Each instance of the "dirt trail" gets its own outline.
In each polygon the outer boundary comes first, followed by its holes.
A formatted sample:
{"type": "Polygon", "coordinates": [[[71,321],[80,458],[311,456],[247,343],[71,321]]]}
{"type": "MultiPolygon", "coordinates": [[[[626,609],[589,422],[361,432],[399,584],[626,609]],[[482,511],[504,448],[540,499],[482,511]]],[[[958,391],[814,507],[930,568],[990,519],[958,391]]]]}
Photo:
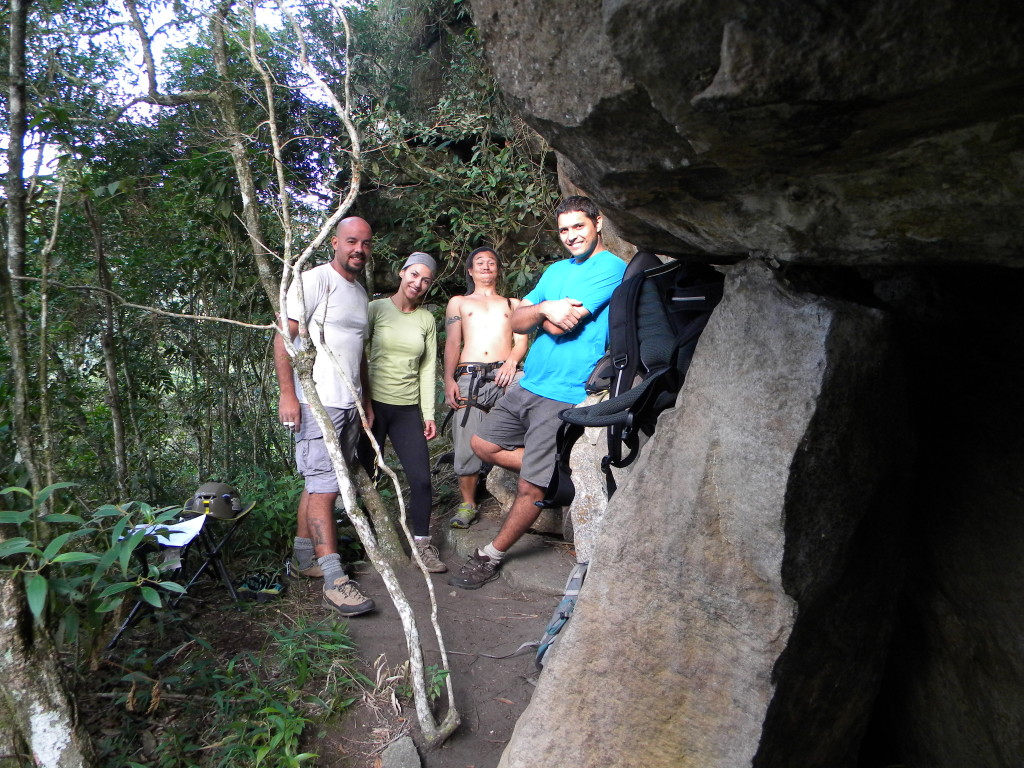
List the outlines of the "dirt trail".
{"type": "MultiPolygon", "coordinates": [[[[323,739],[310,747],[320,755],[319,765],[335,768],[373,768],[384,745],[403,732],[409,732],[417,741],[425,768],[493,768],[497,764],[517,720],[531,698],[537,674],[533,652],[497,661],[476,654],[503,655],[539,638],[558,600],[550,595],[513,590],[501,578],[477,590],[461,590],[447,585],[448,574],[431,575],[438,603],[439,619],[451,666],[457,706],[462,716],[462,725],[441,748],[429,752],[422,749],[412,702],[404,702],[400,714],[387,705],[376,711],[367,706],[354,706],[337,731],[325,733],[323,739]]],[[[378,574],[367,564],[359,564],[354,575],[364,592],[378,603],[376,612],[349,620],[349,630],[369,678],[375,677],[375,661],[383,655],[390,670],[399,666],[408,658],[401,621],[378,574]]],[[[441,664],[436,641],[429,619],[429,598],[421,575],[410,567],[400,573],[400,581],[417,615],[425,662],[427,666],[441,664]]],[[[572,561],[566,547],[553,542],[549,558],[558,572],[567,574],[572,561]]],[[[464,559],[442,544],[441,555],[451,571],[457,569],[464,559]]],[[[319,581],[295,584],[311,601],[319,601],[319,581]]],[[[498,515],[492,503],[480,527],[497,525],[498,515]]],[[[446,525],[446,515],[437,517],[432,526],[446,525]]],[[[442,532],[436,532],[433,540],[441,542],[442,532]]]]}

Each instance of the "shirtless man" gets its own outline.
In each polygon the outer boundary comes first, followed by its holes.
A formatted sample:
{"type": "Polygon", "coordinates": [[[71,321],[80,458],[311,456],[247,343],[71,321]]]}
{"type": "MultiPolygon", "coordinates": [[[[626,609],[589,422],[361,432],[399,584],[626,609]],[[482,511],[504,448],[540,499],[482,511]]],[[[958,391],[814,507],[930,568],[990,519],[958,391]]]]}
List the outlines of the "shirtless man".
{"type": "Polygon", "coordinates": [[[504,393],[507,386],[519,377],[518,365],[525,355],[528,343],[525,335],[512,333],[511,317],[520,300],[501,297],[496,290],[501,271],[500,259],[493,249],[481,246],[468,255],[466,262],[468,294],[451,298],[446,309],[446,340],[444,354],[445,400],[450,407],[463,411],[454,416],[455,471],[458,476],[462,502],[451,521],[453,528],[467,528],[476,516],[476,490],[482,463],[470,447],[470,440],[483,416],[504,393]]]}

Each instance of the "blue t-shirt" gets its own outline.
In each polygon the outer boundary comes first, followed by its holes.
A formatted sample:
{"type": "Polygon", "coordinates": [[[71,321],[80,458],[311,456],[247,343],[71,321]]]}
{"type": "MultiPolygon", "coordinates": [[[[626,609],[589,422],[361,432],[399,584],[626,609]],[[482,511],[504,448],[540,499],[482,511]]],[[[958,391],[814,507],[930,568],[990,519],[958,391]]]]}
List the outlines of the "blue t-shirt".
{"type": "Polygon", "coordinates": [[[525,373],[520,382],[522,387],[533,393],[550,399],[573,404],[581,403],[586,397],[585,382],[606,349],[608,332],[607,308],[612,292],[620,283],[627,264],[606,249],[591,256],[580,265],[573,259],[562,260],[548,267],[535,288],[523,298],[536,306],[543,301],[570,298],[580,301],[590,314],[590,318],[571,332],[556,337],[540,329],[532,344],[525,363],[525,373]]]}

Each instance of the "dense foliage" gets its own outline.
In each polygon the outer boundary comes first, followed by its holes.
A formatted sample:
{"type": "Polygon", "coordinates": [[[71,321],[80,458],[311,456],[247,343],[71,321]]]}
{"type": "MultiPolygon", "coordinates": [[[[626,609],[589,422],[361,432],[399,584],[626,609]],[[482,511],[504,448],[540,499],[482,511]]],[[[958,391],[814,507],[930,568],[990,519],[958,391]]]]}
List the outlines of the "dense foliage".
{"type": "MultiPolygon", "coordinates": [[[[266,329],[184,319],[126,306],[95,289],[107,285],[121,300],[171,313],[223,317],[263,327],[272,321],[271,305],[257,277],[220,100],[201,97],[166,106],[131,102],[146,95],[139,43],[124,11],[104,3],[34,4],[29,29],[30,200],[24,280],[15,280],[26,338],[33,438],[51,452],[37,457],[42,481],[74,480],[84,501],[94,504],[139,497],[155,504],[179,502],[199,481],[288,472],[288,447],[274,426],[276,392],[266,329]],[[55,247],[47,257],[42,246],[55,231],[55,247]],[[122,478],[117,476],[118,451],[126,458],[122,478]]],[[[347,9],[356,37],[351,59],[356,121],[364,145],[362,190],[354,211],[372,220],[378,235],[370,287],[384,291],[393,284],[395,263],[413,248],[435,253],[443,266],[435,287],[437,305],[462,289],[461,258],[480,243],[495,243],[508,262],[509,292],[522,294],[553,247],[544,228],[556,195],[546,146],[505,107],[483,60],[465,3],[434,0],[401,10],[369,4],[347,9]]],[[[248,58],[249,10],[241,4],[226,18],[227,72],[217,71],[209,8],[152,2],[136,4],[157,53],[157,82],[163,95],[219,93],[236,107],[257,192],[261,233],[271,254],[282,254],[282,231],[263,84],[248,58]]],[[[266,9],[256,16],[255,48],[274,81],[273,99],[298,247],[348,185],[347,142],[339,120],[297,66],[295,33],[266,9]]],[[[337,94],[341,92],[346,36],[328,5],[309,5],[298,16],[314,61],[337,94]]],[[[0,472],[7,483],[28,481],[14,449],[12,414],[0,404],[0,472]]],[[[0,360],[0,394],[13,386],[5,359],[0,360]]]]}

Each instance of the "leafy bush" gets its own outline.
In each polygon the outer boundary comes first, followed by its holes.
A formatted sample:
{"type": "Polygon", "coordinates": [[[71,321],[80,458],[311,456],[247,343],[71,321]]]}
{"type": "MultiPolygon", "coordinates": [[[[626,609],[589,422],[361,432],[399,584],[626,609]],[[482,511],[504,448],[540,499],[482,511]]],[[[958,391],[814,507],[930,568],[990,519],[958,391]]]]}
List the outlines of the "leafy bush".
{"type": "Polygon", "coordinates": [[[298,502],[303,489],[303,478],[295,473],[275,474],[258,467],[251,467],[236,474],[230,484],[237,489],[245,500],[255,502],[255,506],[246,519],[243,529],[233,543],[235,559],[248,560],[253,567],[264,567],[279,563],[290,552],[295,531],[298,502]]]}
{"type": "Polygon", "coordinates": [[[0,542],[0,563],[23,583],[30,610],[36,619],[56,628],[57,641],[85,641],[88,648],[101,630],[105,615],[117,609],[126,598],[143,601],[155,607],[163,606],[163,593],[182,594],[185,590],[180,584],[163,578],[158,567],[154,563],[141,568],[141,559],[133,556],[145,541],[160,533],[181,511],[180,507],[154,508],[138,501],[123,505],[102,505],[88,517],[72,513],[70,504],[63,512],[47,512],[47,502],[61,489],[72,487],[72,483],[56,483],[34,494],[21,487],[9,487],[0,492],[3,497],[24,501],[23,508],[0,511],[0,524],[13,525],[17,534],[0,542]]]}

